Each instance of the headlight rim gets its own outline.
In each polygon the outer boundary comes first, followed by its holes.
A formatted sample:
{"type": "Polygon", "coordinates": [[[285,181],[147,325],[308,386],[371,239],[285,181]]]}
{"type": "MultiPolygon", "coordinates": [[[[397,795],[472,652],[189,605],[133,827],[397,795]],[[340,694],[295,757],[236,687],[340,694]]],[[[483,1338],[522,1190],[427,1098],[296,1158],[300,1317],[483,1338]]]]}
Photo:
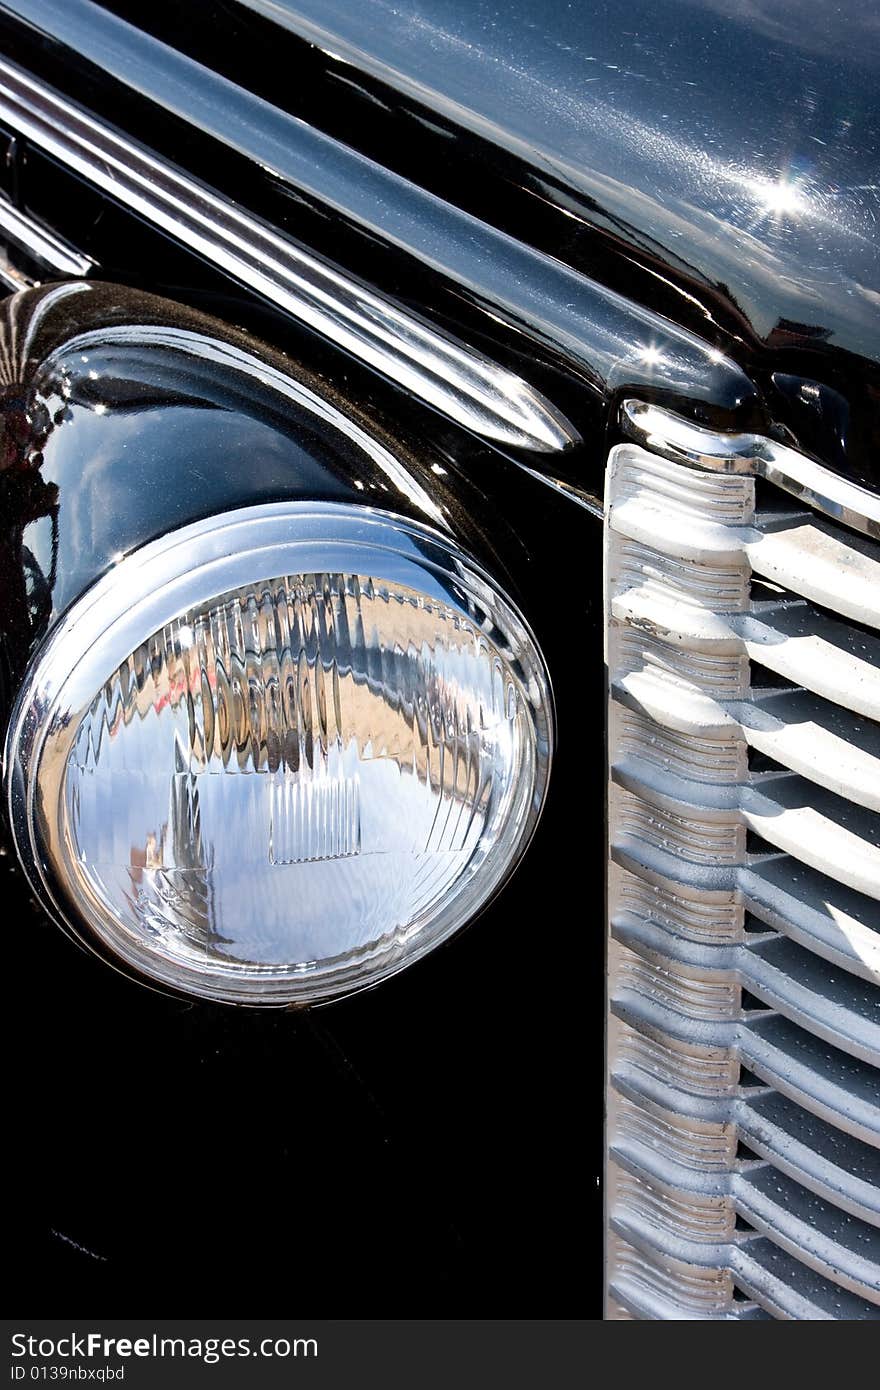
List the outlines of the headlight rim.
{"type": "Polygon", "coordinates": [[[421,522],[383,509],[343,502],[297,500],[262,503],[219,513],[170,531],[131,552],[100,577],[63,613],[32,657],[13,708],[5,739],[4,764],[7,810],[15,848],[34,893],[60,928],[122,973],[159,992],[218,1003],[294,1008],[328,1001],[372,987],[425,956],[481,913],[520,863],[537,826],[546,799],[555,741],[555,715],[552,688],[540,647],[517,605],[452,537],[421,522]],[[539,756],[532,805],[510,853],[474,908],[436,934],[428,932],[414,950],[390,952],[386,965],[358,984],[339,972],[336,986],[310,998],[240,997],[162,977],[121,952],[67,900],[62,874],[46,844],[46,816],[39,820],[35,802],[47,738],[56,732],[55,755],[63,768],[86,709],[111,672],[154,632],[184,612],[252,581],[260,573],[358,572],[351,562],[364,553],[381,553],[392,569],[382,579],[408,584],[425,593],[428,575],[435,581],[437,601],[456,603],[450,582],[460,578],[464,596],[470,586],[482,602],[500,604],[506,620],[505,634],[514,640],[505,655],[519,666],[517,653],[527,651],[534,663],[530,693],[539,756]],[[193,543],[201,548],[197,565],[183,559],[193,543]],[[293,553],[310,556],[309,565],[279,559],[293,553]],[[151,583],[134,603],[131,598],[149,575],[151,583]],[[262,537],[262,544],[244,544],[249,534],[262,537]],[[69,735],[58,739],[59,724],[69,735]]]}

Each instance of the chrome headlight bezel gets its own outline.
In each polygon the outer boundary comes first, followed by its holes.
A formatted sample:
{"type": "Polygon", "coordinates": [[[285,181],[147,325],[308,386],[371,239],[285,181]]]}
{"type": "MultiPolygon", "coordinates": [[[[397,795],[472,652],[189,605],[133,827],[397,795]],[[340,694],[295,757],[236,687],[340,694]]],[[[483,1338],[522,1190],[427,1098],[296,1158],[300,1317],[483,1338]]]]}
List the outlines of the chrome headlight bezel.
{"type": "Polygon", "coordinates": [[[292,1006],[321,1002],[371,986],[424,956],[473,918],[496,893],[520,859],[534,831],[545,798],[554,737],[551,693],[541,654],[524,620],[487,574],[448,537],[424,525],[377,509],[340,503],[280,502],[248,507],[210,517],[163,536],[122,558],[63,615],[32,660],[9,723],[5,755],[8,815],[16,848],[33,890],[58,924],[118,968],[160,989],[225,1002],[292,1006]],[[520,673],[533,714],[537,755],[533,792],[510,853],[476,873],[479,890],[459,894],[417,942],[391,954],[365,976],[354,967],[329,979],[302,977],[292,985],[255,995],[226,988],[207,970],[202,978],[158,968],[153,953],[124,948],[106,923],[84,922],[65,889],[59,806],[68,757],[85,710],[111,674],[152,633],[193,608],[268,574],[371,572],[380,556],[383,580],[413,588],[464,610],[475,598],[485,613],[503,613],[503,630],[492,633],[497,644],[503,635],[505,660],[520,673]]]}

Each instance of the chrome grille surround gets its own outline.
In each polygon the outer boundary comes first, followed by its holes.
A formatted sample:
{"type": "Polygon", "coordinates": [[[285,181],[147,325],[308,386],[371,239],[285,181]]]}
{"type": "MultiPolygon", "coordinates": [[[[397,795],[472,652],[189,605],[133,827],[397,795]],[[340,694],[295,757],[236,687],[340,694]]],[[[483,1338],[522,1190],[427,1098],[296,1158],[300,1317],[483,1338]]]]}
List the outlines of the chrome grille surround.
{"type": "MultiPolygon", "coordinates": [[[[815,485],[797,501],[772,488],[757,510],[751,458],[763,456],[753,438],[742,452],[681,420],[687,451],[675,440],[677,416],[653,412],[651,432],[610,452],[606,493],[606,623],[609,682],[609,869],[607,1171],[608,1318],[880,1318],[880,727],[880,549],[865,525],[828,498],[824,470],[808,462],[815,485]],[[846,520],[847,527],[803,508],[803,501],[846,520]],[[658,419],[673,438],[658,439],[658,419]]],[[[627,401],[623,426],[634,436],[643,409],[627,401]]]]}

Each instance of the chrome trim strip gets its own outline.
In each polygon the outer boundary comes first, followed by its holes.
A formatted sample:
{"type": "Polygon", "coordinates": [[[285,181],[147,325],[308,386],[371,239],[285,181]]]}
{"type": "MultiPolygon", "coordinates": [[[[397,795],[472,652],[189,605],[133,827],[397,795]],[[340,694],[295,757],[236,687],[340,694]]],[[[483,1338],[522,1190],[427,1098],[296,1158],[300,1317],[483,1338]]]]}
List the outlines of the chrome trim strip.
{"type": "Polygon", "coordinates": [[[31,217],[18,209],[5,199],[0,198],[0,237],[10,240],[40,264],[58,275],[82,277],[88,275],[94,267],[94,262],[88,257],[76,251],[31,217]]]}
{"type": "Polygon", "coordinates": [[[489,440],[540,453],[559,452],[580,440],[574,426],[530,384],[309,254],[234,205],[71,104],[27,74],[0,59],[0,117],[20,133],[98,187],[244,284],[453,420],[489,440]]]}
{"type": "Polygon", "coordinates": [[[880,539],[880,497],[838,475],[792,448],[760,435],[717,432],[694,423],[665,408],[628,398],[621,407],[621,426],[626,435],[672,461],[718,472],[758,476],[774,484],[813,508],[862,533],[880,539]]]}
{"type": "Polygon", "coordinates": [[[6,256],[0,254],[0,285],[13,292],[34,287],[38,282],[19,271],[6,256]]]}

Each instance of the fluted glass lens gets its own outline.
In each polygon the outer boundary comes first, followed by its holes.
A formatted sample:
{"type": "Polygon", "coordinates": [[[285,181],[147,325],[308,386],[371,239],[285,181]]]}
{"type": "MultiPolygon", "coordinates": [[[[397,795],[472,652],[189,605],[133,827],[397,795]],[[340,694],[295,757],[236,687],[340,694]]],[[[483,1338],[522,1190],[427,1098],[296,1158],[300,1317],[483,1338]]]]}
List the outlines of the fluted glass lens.
{"type": "Polygon", "coordinates": [[[521,650],[513,659],[501,630],[473,599],[466,608],[364,575],[304,573],[265,579],[182,614],[134,650],[93,697],[69,750],[61,798],[67,882],[81,909],[119,953],[161,979],[231,1000],[332,994],[389,971],[467,919],[506,870],[543,788],[547,752],[536,733],[534,706],[540,675],[521,650]]]}

